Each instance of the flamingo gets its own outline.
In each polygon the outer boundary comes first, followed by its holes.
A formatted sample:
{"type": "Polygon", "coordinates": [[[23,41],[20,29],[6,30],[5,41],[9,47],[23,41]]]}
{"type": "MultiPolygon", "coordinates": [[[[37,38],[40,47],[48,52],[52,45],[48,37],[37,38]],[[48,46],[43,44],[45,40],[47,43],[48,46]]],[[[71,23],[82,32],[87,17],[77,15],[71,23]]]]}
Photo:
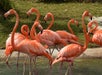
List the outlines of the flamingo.
{"type": "Polygon", "coordinates": [[[60,36],[60,37],[64,39],[68,42],[70,40],[74,41],[78,41],[78,38],[74,33],[70,26],[71,23],[75,23],[75,25],[78,25],[78,21],[77,21],[74,19],[70,19],[68,23],[68,29],[69,29],[71,33],[67,33],[69,32],[63,30],[62,32],[62,30],[58,30],[56,31],[60,36]]]}
{"type": "Polygon", "coordinates": [[[88,31],[89,33],[93,33],[93,35],[91,39],[90,37],[91,42],[96,44],[102,46],[102,39],[101,41],[102,35],[102,30],[98,29],[98,22],[96,21],[90,21],[88,25],[88,31]],[[93,23],[95,25],[96,25],[93,29],[92,27],[93,23]]]}
{"type": "MultiPolygon", "coordinates": [[[[21,28],[21,33],[15,33],[14,41],[16,45],[21,42],[22,40],[24,40],[26,37],[25,38],[24,29],[23,28],[21,28]],[[21,34],[21,33],[23,33],[21,34]]],[[[10,52],[12,54],[12,50],[13,50],[12,45],[11,45],[11,34],[9,34],[9,37],[7,38],[7,40],[6,40],[6,49],[5,49],[5,54],[6,54],[6,56],[8,56],[10,52]]],[[[19,24],[19,15],[17,14],[15,15],[16,16],[16,24],[19,24]]],[[[8,57],[6,61],[6,63],[8,66],[10,68],[9,64],[8,64],[8,57]]],[[[15,12],[15,10],[13,9],[8,12],[15,12]]],[[[4,16],[6,17],[7,15],[11,13],[5,13],[5,15],[4,16]]],[[[18,59],[17,59],[17,67],[18,67],[18,59]]],[[[19,58],[19,52],[18,52],[18,58],[19,58]]],[[[28,30],[29,31],[29,29],[28,30]]],[[[11,56],[11,55],[10,56],[11,56]]]]}
{"type": "MultiPolygon", "coordinates": [[[[70,29],[71,34],[66,31],[62,30],[64,31],[60,30],[55,31],[60,35],[60,37],[66,40],[67,41],[69,41],[69,39],[73,40],[78,41],[78,37],[76,37],[73,31],[70,26],[71,23],[75,23],[78,27],[78,21],[74,20],[76,19],[71,19],[70,21],[69,19],[68,26],[69,31],[70,29]]],[[[44,18],[45,22],[46,21],[51,17],[52,21],[51,20],[49,27],[48,25],[47,29],[50,29],[52,26],[54,22],[54,15],[50,12],[46,14],[44,18]]]]}
{"type": "MultiPolygon", "coordinates": [[[[16,45],[14,41],[14,37],[16,30],[18,26],[17,22],[15,24],[14,28],[13,29],[12,33],[11,33],[11,44],[12,44],[12,47],[14,50],[11,51],[9,54],[10,55],[13,51],[18,51],[18,52],[21,52],[27,54],[30,57],[30,68],[29,68],[29,75],[31,75],[31,59],[32,59],[32,56],[44,56],[48,58],[52,64],[53,58],[51,57],[51,55],[48,54],[45,49],[47,49],[43,45],[36,41],[36,40],[31,40],[27,38],[23,40],[19,44],[16,45]]],[[[5,16],[7,17],[8,15],[10,15],[10,14],[15,14],[18,17],[17,12],[16,11],[13,11],[13,9],[10,9],[8,12],[7,11],[5,16]],[[12,11],[10,12],[10,11],[12,11]]],[[[36,22],[34,23],[34,31],[35,31],[35,27],[38,27],[39,29],[41,29],[41,25],[39,24],[39,22],[36,22]],[[40,27],[40,28],[39,27],[40,27]]],[[[28,34],[28,33],[27,33],[28,34]]],[[[9,57],[8,57],[9,58],[9,57]]]]}
{"type": "MultiPolygon", "coordinates": [[[[49,46],[54,46],[56,42],[57,43],[63,43],[61,44],[66,45],[66,42],[63,41],[58,34],[57,35],[54,31],[50,30],[43,30],[43,33],[41,34],[39,33],[36,37],[36,38],[32,36],[34,35],[31,35],[31,38],[34,39],[38,40],[40,42],[48,45],[49,46]],[[54,36],[53,37],[53,38],[50,37],[54,36]]],[[[37,13],[37,17],[35,21],[33,22],[38,21],[39,21],[40,14],[37,9],[33,8],[31,8],[27,13],[27,15],[31,16],[30,15],[31,13],[36,12],[37,13]]],[[[32,25],[31,32],[33,27],[32,25]]]]}
{"type": "MultiPolygon", "coordinates": [[[[86,31],[86,27],[84,23],[82,22],[83,31],[84,33],[85,41],[84,46],[77,44],[71,44],[66,46],[62,48],[55,59],[52,64],[53,65],[58,62],[65,62],[63,61],[69,62],[73,62],[73,59],[77,57],[83,53],[87,48],[88,47],[89,39],[88,35],[86,31]]],[[[69,74],[73,75],[72,74],[71,70],[71,66],[73,65],[69,64],[69,69],[68,68],[66,72],[67,74],[68,70],[69,70],[69,74]]],[[[83,12],[82,19],[83,21],[84,16],[85,16],[83,12]]],[[[62,68],[62,63],[61,66],[62,68]]]]}
{"type": "MultiPolygon", "coordinates": [[[[70,23],[76,23],[74,24],[78,25],[78,21],[77,21],[73,19],[71,19],[68,23],[68,28],[72,34],[68,33],[69,32],[62,30],[64,31],[60,30],[57,30],[56,33],[60,35],[59,36],[67,42],[75,43],[79,43],[75,41],[78,41],[78,37],[75,36],[73,31],[70,26],[70,23]]],[[[46,21],[51,17],[52,20],[47,28],[48,29],[50,29],[52,26],[54,22],[54,15],[50,12],[46,14],[44,18],[45,22],[46,21]]],[[[60,45],[60,47],[61,47],[61,46],[60,45]]]]}

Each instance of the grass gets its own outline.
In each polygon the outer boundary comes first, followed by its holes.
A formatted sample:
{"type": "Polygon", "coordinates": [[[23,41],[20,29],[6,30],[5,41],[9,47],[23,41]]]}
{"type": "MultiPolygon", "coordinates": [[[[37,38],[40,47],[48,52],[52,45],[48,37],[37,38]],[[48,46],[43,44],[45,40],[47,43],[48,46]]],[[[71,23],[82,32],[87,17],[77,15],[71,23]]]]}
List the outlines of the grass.
{"type": "MultiPolygon", "coordinates": [[[[16,9],[20,16],[20,24],[18,30],[19,32],[20,30],[20,26],[23,24],[28,24],[29,26],[30,27],[31,27],[35,18],[35,14],[32,14],[28,19],[26,16],[26,12],[32,7],[36,8],[40,11],[41,15],[41,16],[40,20],[43,27],[46,28],[48,25],[50,21],[49,20],[47,24],[44,23],[43,18],[44,17],[46,13],[51,12],[54,14],[55,20],[53,27],[50,29],[55,30],[66,30],[68,31],[67,27],[65,26],[67,26],[67,22],[72,18],[74,18],[79,21],[80,28],[75,27],[72,25],[73,30],[74,30],[76,35],[80,38],[80,42],[83,43],[84,41],[85,40],[81,37],[83,37],[81,23],[81,17],[82,13],[86,10],[89,10],[93,15],[97,16],[101,16],[102,14],[102,4],[98,3],[43,3],[32,1],[31,1],[15,0],[17,1],[13,0],[10,0],[12,1],[12,4],[13,2],[15,6],[12,8],[16,9]]],[[[2,15],[0,18],[0,48],[5,48],[5,42],[9,33],[11,32],[15,22],[15,17],[12,17],[12,16],[7,19],[8,20],[3,19],[2,15]]],[[[92,43],[90,46],[89,44],[89,47],[94,46],[92,43]]]]}
{"type": "MultiPolygon", "coordinates": [[[[102,60],[100,59],[79,59],[79,58],[75,60],[73,68],[73,75],[102,75],[102,70],[101,66],[102,64],[102,60]]],[[[50,73],[49,65],[48,64],[48,60],[45,59],[47,58],[38,58],[36,64],[37,62],[37,67],[36,65],[37,69],[38,75],[49,75],[50,73]]],[[[9,69],[6,64],[2,61],[0,61],[0,67],[3,67],[1,68],[0,69],[0,75],[16,75],[16,66],[15,62],[16,64],[16,59],[11,59],[10,64],[12,67],[12,69],[9,69]]],[[[55,63],[57,64],[53,65],[52,70],[52,75],[58,75],[59,73],[59,67],[60,63],[55,63]]],[[[22,75],[22,73],[23,61],[22,63],[23,58],[19,60],[19,70],[18,68],[19,72],[19,75],[22,75]]],[[[68,64],[66,63],[65,62],[62,68],[62,75],[64,74],[67,68],[68,64]]],[[[28,64],[29,65],[28,61],[26,64],[26,74],[24,75],[28,75],[29,68],[28,64]]]]}

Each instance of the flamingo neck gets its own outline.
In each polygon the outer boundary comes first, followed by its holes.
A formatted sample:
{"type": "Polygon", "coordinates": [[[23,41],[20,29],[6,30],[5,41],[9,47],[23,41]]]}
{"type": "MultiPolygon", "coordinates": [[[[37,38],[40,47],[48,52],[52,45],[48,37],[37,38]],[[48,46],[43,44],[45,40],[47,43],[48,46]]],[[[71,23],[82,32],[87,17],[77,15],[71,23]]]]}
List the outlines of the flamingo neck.
{"type": "Polygon", "coordinates": [[[36,11],[36,14],[37,16],[35,21],[39,21],[40,16],[40,12],[38,11],[36,11]]]}
{"type": "Polygon", "coordinates": [[[88,36],[86,29],[86,24],[85,26],[84,19],[85,17],[83,15],[82,19],[82,23],[83,31],[85,39],[84,46],[83,47],[83,51],[85,51],[88,46],[89,41],[88,36]]]}
{"type": "Polygon", "coordinates": [[[48,29],[50,29],[54,23],[54,16],[52,15],[50,15],[52,20],[47,28],[48,29]]]}
{"type": "Polygon", "coordinates": [[[29,38],[29,27],[27,25],[23,25],[21,28],[21,33],[27,38],[29,38]]]}
{"type": "Polygon", "coordinates": [[[35,26],[33,23],[33,25],[30,32],[31,39],[33,39],[34,41],[36,33],[35,26]]]}
{"type": "Polygon", "coordinates": [[[15,11],[16,19],[15,25],[11,34],[11,42],[13,49],[16,49],[14,42],[14,36],[18,26],[19,22],[19,17],[17,13],[15,11]]]}
{"type": "Polygon", "coordinates": [[[71,33],[74,34],[74,33],[71,27],[70,28],[71,22],[70,20],[68,23],[68,28],[71,33]]]}

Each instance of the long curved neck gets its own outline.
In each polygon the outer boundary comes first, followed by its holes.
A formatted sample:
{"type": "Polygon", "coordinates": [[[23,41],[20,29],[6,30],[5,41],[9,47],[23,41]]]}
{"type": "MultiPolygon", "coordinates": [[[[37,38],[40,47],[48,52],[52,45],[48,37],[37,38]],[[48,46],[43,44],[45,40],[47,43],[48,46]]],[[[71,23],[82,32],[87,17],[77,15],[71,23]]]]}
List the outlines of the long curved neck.
{"type": "Polygon", "coordinates": [[[34,41],[36,33],[35,26],[33,23],[33,25],[30,32],[31,39],[33,39],[34,41]]]}
{"type": "Polygon", "coordinates": [[[52,15],[50,15],[52,20],[47,28],[48,29],[50,29],[54,23],[54,16],[52,15]]]}
{"type": "Polygon", "coordinates": [[[38,11],[35,12],[37,16],[35,21],[39,21],[40,16],[40,12],[38,11]]]}
{"type": "Polygon", "coordinates": [[[22,25],[21,29],[21,33],[27,38],[29,38],[29,27],[26,25],[22,25]]]}
{"type": "Polygon", "coordinates": [[[70,20],[68,23],[68,28],[71,33],[74,34],[74,33],[71,27],[70,28],[71,22],[70,20]]]}
{"type": "Polygon", "coordinates": [[[82,23],[83,31],[85,39],[84,46],[83,47],[83,51],[85,51],[88,46],[89,41],[88,38],[87,31],[86,30],[86,26],[84,22],[84,20],[85,16],[82,16],[82,23]]]}
{"type": "Polygon", "coordinates": [[[14,39],[14,35],[18,26],[19,22],[19,17],[17,13],[15,11],[16,19],[15,25],[11,34],[12,34],[11,37],[11,42],[13,49],[17,49],[15,48],[14,39]]]}

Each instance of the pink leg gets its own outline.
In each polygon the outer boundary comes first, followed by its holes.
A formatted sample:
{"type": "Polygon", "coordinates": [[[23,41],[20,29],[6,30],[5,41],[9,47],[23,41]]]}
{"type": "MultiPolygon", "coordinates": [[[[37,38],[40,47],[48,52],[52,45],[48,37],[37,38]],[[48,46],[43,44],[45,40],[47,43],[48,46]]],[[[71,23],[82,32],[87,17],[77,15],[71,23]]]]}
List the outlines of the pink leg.
{"type": "Polygon", "coordinates": [[[63,62],[60,63],[60,68],[59,70],[60,72],[59,71],[60,75],[62,75],[62,70],[63,62]]]}
{"type": "Polygon", "coordinates": [[[10,57],[11,57],[11,54],[7,57],[6,62],[7,66],[11,69],[11,67],[8,62],[10,57]]]}
{"type": "Polygon", "coordinates": [[[36,55],[33,60],[34,66],[34,74],[37,75],[38,75],[37,69],[36,66],[36,57],[37,59],[36,55]]]}
{"type": "Polygon", "coordinates": [[[66,71],[65,75],[72,75],[72,63],[69,63],[68,67],[66,71]]]}
{"type": "Polygon", "coordinates": [[[19,58],[20,52],[18,52],[17,63],[16,67],[17,65],[17,75],[18,75],[18,66],[19,58]]]}
{"type": "Polygon", "coordinates": [[[32,71],[31,62],[31,58],[30,56],[29,63],[29,75],[32,75],[32,71]]]}

